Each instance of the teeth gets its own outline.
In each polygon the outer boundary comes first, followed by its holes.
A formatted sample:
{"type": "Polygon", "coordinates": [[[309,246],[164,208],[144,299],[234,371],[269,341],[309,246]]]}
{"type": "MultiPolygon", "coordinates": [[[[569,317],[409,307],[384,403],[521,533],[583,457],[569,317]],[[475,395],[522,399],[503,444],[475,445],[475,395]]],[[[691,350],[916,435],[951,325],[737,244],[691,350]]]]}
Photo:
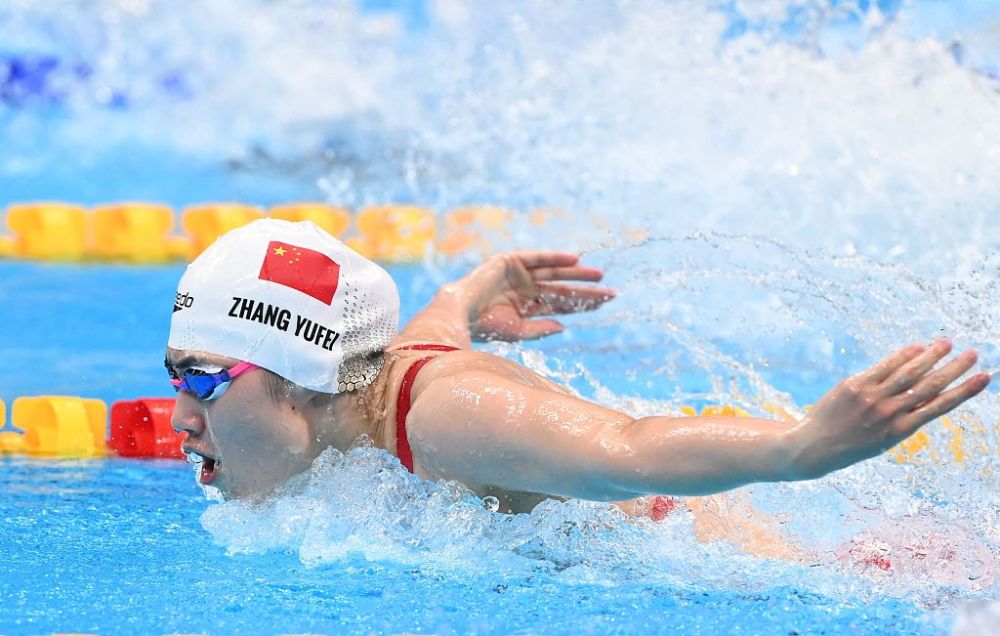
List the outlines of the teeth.
{"type": "Polygon", "coordinates": [[[200,463],[204,461],[204,457],[193,451],[188,451],[184,454],[186,454],[186,458],[189,463],[195,464],[200,463]]]}

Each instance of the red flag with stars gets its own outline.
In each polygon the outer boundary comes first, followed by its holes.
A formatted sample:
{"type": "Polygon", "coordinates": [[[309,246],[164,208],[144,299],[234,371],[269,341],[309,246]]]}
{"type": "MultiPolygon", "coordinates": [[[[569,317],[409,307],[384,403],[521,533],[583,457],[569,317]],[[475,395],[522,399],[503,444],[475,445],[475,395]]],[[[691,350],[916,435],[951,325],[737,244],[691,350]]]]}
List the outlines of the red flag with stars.
{"type": "Polygon", "coordinates": [[[295,289],[329,305],[332,301],[338,287],[340,266],[328,256],[320,252],[278,241],[270,241],[260,270],[259,279],[276,283],[295,289]]]}

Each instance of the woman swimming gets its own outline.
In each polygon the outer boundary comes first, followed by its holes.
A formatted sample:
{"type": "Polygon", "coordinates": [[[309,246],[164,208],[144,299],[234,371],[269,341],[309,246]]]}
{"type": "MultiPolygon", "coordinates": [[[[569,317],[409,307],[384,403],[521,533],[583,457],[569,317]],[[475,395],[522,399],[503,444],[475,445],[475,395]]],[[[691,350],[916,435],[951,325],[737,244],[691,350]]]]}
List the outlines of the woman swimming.
{"type": "Polygon", "coordinates": [[[542,252],[509,253],[493,257],[460,280],[447,285],[397,334],[399,296],[388,273],[311,224],[265,219],[225,234],[189,265],[180,282],[170,328],[166,364],[178,393],[173,427],[186,433],[185,452],[201,462],[199,482],[217,487],[225,497],[260,498],[303,470],[329,445],[344,451],[365,434],[422,478],[458,480],[480,496],[497,496],[504,511],[520,512],[553,495],[614,502],[650,495],[706,495],[757,482],[813,479],[884,452],[925,424],[983,391],[991,377],[981,372],[951,387],[977,360],[971,349],[934,368],[952,350],[948,339],[905,347],[869,369],[837,384],[796,424],[757,418],[707,417],[634,417],[585,400],[515,362],[471,349],[473,340],[540,338],[561,331],[559,322],[542,316],[595,309],[614,297],[612,290],[592,285],[602,279],[602,271],[581,265],[574,255],[542,252]]]}

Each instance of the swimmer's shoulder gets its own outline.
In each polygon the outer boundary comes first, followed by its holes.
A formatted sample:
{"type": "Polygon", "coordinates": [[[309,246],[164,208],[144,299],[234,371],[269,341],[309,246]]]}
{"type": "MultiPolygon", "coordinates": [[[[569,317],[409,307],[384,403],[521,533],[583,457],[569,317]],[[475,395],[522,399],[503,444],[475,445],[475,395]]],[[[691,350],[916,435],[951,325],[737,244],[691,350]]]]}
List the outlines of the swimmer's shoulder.
{"type": "Polygon", "coordinates": [[[402,373],[413,363],[426,357],[432,357],[420,370],[414,381],[412,389],[412,402],[416,403],[427,388],[437,383],[448,382],[460,377],[466,380],[481,380],[484,384],[498,380],[512,382],[533,389],[553,391],[563,394],[570,394],[566,388],[517,363],[502,357],[482,351],[461,349],[445,352],[413,351],[391,351],[394,355],[405,354],[405,359],[398,360],[394,366],[402,373]]]}

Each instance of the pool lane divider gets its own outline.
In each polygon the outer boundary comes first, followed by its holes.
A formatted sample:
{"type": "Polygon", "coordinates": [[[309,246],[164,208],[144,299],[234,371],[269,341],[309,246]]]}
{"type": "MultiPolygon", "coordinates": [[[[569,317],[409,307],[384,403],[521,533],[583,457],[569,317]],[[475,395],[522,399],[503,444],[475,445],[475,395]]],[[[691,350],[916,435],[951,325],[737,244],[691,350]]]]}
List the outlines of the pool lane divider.
{"type": "MultiPolygon", "coordinates": [[[[105,437],[106,433],[107,407],[102,400],[63,396],[17,397],[12,406],[12,423],[24,431],[19,450],[33,455],[57,457],[92,457],[106,455],[105,437]]],[[[8,438],[8,443],[14,442],[14,438],[8,438]]]]}
{"type": "Polygon", "coordinates": [[[170,421],[174,405],[173,398],[147,398],[113,403],[110,412],[102,400],[67,396],[36,396],[18,398],[13,403],[11,413],[12,424],[23,432],[0,432],[0,453],[22,454],[45,458],[86,458],[103,457],[113,453],[123,457],[142,458],[184,458],[180,446],[183,436],[174,432],[170,421]]]}
{"type": "MultiPolygon", "coordinates": [[[[510,238],[509,226],[516,216],[511,210],[495,206],[465,206],[448,211],[439,222],[433,211],[422,206],[393,204],[368,206],[353,214],[345,207],[313,202],[288,203],[265,208],[241,203],[207,203],[188,206],[180,214],[180,233],[175,233],[175,211],[166,204],[144,202],[120,202],[95,206],[89,210],[81,205],[62,202],[31,202],[8,205],[6,216],[7,236],[0,236],[0,258],[71,262],[90,261],[144,264],[191,260],[222,234],[260,218],[268,217],[294,221],[311,221],[368,258],[383,262],[398,263],[419,261],[431,252],[451,256],[472,252],[485,255],[492,251],[491,240],[510,238]]],[[[568,222],[567,214],[559,210],[537,210],[526,217],[531,226],[568,222]]]]}
{"type": "Polygon", "coordinates": [[[184,458],[180,446],[184,436],[175,432],[171,423],[175,400],[171,398],[146,398],[130,401],[122,401],[114,403],[111,408],[109,446],[117,455],[124,457],[149,458],[184,458]]]}

